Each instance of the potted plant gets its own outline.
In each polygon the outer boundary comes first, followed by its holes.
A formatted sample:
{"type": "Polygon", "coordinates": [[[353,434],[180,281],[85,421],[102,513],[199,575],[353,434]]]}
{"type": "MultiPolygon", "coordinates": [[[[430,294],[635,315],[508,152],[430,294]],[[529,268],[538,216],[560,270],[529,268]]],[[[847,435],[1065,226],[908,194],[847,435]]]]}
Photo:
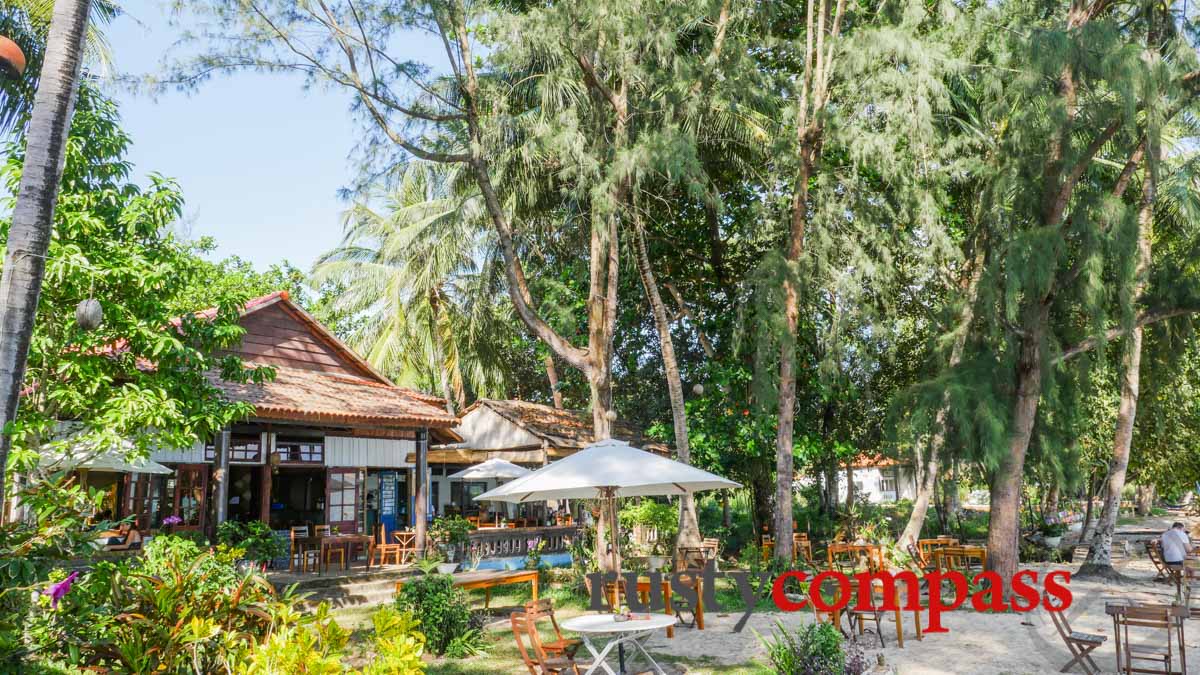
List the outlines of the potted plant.
{"type": "Polygon", "coordinates": [[[1055,522],[1053,523],[1043,523],[1039,529],[1043,537],[1043,541],[1046,546],[1050,548],[1056,548],[1061,544],[1062,536],[1067,532],[1067,527],[1064,523],[1055,522]]]}
{"type": "Polygon", "coordinates": [[[430,536],[447,560],[444,566],[449,567],[449,571],[443,571],[439,568],[442,573],[452,573],[457,566],[455,559],[459,550],[465,548],[469,542],[469,536],[474,527],[470,522],[460,516],[454,515],[441,517],[434,520],[430,528],[430,536]]]}

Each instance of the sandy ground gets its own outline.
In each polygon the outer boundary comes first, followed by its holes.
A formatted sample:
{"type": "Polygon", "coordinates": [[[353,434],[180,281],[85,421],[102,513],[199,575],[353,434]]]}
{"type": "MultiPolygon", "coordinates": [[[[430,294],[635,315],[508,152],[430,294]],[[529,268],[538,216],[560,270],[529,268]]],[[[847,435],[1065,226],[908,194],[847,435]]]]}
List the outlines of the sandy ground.
{"type": "MultiPolygon", "coordinates": [[[[1071,657],[1044,610],[1027,613],[984,614],[965,609],[943,614],[943,622],[950,632],[926,636],[921,642],[914,639],[912,613],[904,614],[905,648],[897,647],[895,616],[885,617],[883,627],[886,648],[879,649],[878,637],[869,634],[860,638],[872,664],[882,655],[884,667],[877,671],[902,675],[968,673],[983,675],[1056,673],[1071,657]]],[[[791,627],[813,620],[810,612],[793,613],[770,613],[754,615],[741,633],[732,632],[738,616],[709,614],[706,630],[678,629],[675,638],[655,637],[648,643],[651,653],[685,658],[690,661],[726,665],[761,661],[765,650],[754,632],[769,636],[778,620],[791,627]]],[[[1104,673],[1116,673],[1116,664],[1112,619],[1103,611],[1107,599],[1168,603],[1174,599],[1174,586],[1153,582],[1154,570],[1148,559],[1141,555],[1117,566],[1134,582],[1115,586],[1104,582],[1071,580],[1073,603],[1067,615],[1074,630],[1105,635],[1110,639],[1092,655],[1104,673]]],[[[1185,625],[1186,656],[1193,669],[1200,668],[1200,622],[1188,621],[1185,625]]],[[[1129,528],[1139,540],[1148,537],[1144,532],[1168,525],[1160,520],[1144,520],[1129,528]]],[[[1027,565],[1043,574],[1054,569],[1075,570],[1076,565],[1027,565]]],[[[1144,635],[1144,642],[1161,642],[1161,636],[1144,635]]],[[[689,668],[688,672],[703,673],[706,669],[702,666],[689,668]]]]}

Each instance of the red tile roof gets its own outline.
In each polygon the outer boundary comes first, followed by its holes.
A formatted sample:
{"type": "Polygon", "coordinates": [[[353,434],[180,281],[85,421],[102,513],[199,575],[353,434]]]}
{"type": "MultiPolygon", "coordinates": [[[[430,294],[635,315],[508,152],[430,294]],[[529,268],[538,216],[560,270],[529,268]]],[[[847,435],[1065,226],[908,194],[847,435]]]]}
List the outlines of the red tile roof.
{"type": "Polygon", "coordinates": [[[459,419],[429,401],[428,397],[407,389],[347,376],[276,366],[275,380],[261,384],[227,382],[214,375],[209,380],[231,399],[252,404],[260,417],[315,422],[376,424],[388,426],[408,425],[449,428],[457,424],[459,419]]]}

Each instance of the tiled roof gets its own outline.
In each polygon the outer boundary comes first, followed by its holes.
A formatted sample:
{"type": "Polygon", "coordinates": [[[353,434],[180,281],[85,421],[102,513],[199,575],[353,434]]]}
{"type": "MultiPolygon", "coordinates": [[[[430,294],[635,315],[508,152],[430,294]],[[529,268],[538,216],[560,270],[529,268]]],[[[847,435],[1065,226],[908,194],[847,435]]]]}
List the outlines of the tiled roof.
{"type": "MultiPolygon", "coordinates": [[[[507,420],[560,449],[575,449],[582,448],[594,440],[592,415],[590,411],[558,409],[545,405],[525,401],[481,399],[463,412],[464,416],[477,406],[486,406],[507,420]]],[[[664,453],[668,451],[668,446],[645,436],[639,429],[618,419],[612,423],[612,437],[650,451],[664,453]]]]}
{"type": "Polygon", "coordinates": [[[430,397],[407,389],[347,376],[276,366],[276,378],[263,384],[226,382],[213,374],[209,380],[232,400],[253,404],[259,417],[316,422],[427,426],[437,428],[450,428],[457,424],[458,419],[430,402],[430,397]]]}

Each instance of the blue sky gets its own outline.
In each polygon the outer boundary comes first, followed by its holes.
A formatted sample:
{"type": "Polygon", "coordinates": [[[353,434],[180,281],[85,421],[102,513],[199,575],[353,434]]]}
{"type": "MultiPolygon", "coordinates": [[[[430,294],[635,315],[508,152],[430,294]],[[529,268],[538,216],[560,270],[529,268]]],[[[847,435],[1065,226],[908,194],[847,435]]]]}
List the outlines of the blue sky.
{"type": "MultiPolygon", "coordinates": [[[[245,73],[214,78],[193,94],[169,94],[154,100],[147,96],[116,92],[125,128],[135,141],[130,156],[139,179],[151,170],[178,179],[186,200],[184,230],[193,238],[209,235],[220,244],[216,256],[239,255],[261,268],[286,260],[307,271],[317,256],[337,244],[341,235],[340,213],[348,206],[336,192],[348,184],[354,173],[347,156],[355,144],[356,126],[348,111],[349,98],[343,91],[304,90],[299,77],[245,73]]],[[[126,14],[107,28],[117,71],[132,74],[154,72],[175,36],[161,2],[150,0],[126,0],[121,3],[126,14]]],[[[411,43],[415,51],[431,43],[419,38],[411,43]]]]}

